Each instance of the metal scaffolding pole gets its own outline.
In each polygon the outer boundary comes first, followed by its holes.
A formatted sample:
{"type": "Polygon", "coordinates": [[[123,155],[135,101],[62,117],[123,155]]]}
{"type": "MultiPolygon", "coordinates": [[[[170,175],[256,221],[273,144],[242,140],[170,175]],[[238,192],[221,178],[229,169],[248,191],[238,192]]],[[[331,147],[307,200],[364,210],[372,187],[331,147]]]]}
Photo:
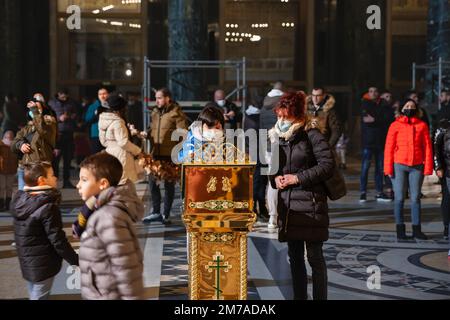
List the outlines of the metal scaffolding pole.
{"type": "MultiPolygon", "coordinates": [[[[242,60],[227,60],[223,61],[217,60],[195,60],[191,61],[183,60],[149,60],[146,56],[144,59],[144,81],[142,90],[143,96],[143,109],[144,125],[147,129],[151,124],[150,113],[149,109],[150,105],[152,88],[151,83],[151,69],[168,69],[172,68],[187,69],[236,69],[236,87],[229,96],[236,94],[237,100],[241,102],[243,117],[245,117],[247,90],[246,77],[246,60],[245,56],[242,60]],[[243,98],[241,101],[241,89],[243,98]]],[[[147,151],[152,147],[147,143],[147,151]]],[[[169,78],[169,87],[172,80],[169,78]]]]}
{"type": "MultiPolygon", "coordinates": [[[[413,63],[412,68],[412,89],[416,90],[417,74],[417,70],[433,70],[438,72],[438,90],[437,94],[438,98],[438,109],[441,110],[441,104],[439,96],[442,91],[443,87],[443,76],[444,70],[450,70],[450,61],[444,61],[441,56],[438,61],[426,64],[420,65],[413,63]]],[[[435,95],[434,87],[432,90],[432,94],[435,95]]]]}

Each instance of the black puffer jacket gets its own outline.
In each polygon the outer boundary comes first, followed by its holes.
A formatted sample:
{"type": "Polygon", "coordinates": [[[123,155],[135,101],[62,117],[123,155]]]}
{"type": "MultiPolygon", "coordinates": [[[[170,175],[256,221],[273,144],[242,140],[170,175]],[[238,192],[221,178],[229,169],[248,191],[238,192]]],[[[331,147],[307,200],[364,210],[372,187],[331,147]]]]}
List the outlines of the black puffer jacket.
{"type": "Polygon", "coordinates": [[[445,119],[439,123],[439,127],[436,132],[434,142],[434,154],[435,152],[434,160],[434,164],[435,170],[444,170],[446,175],[446,176],[450,178],[450,120],[445,119]]]}
{"type": "Polygon", "coordinates": [[[47,188],[48,189],[31,192],[20,191],[16,193],[12,202],[11,207],[13,211],[16,247],[23,277],[27,280],[33,282],[40,282],[58,274],[61,268],[63,258],[71,265],[78,265],[78,256],[69,243],[63,230],[62,218],[58,205],[61,195],[56,190],[47,188]]]}
{"type": "MultiPolygon", "coordinates": [[[[276,188],[275,180],[277,176],[289,174],[297,175],[301,184],[279,191],[278,207],[279,241],[294,240],[299,240],[315,242],[328,240],[328,229],[329,223],[327,199],[327,193],[324,182],[331,177],[335,168],[335,161],[328,143],[322,133],[310,123],[303,127],[291,128],[292,132],[280,137],[279,154],[280,165],[278,173],[270,178],[272,186],[276,188]]],[[[269,133],[272,139],[277,129],[275,128],[269,133]]]]}

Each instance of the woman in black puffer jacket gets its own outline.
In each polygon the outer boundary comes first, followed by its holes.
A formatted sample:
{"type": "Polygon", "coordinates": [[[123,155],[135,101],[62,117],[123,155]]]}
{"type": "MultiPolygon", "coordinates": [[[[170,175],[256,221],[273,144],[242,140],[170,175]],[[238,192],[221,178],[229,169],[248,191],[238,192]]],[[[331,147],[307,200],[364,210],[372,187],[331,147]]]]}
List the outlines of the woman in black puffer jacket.
{"type": "Polygon", "coordinates": [[[279,170],[271,179],[271,185],[279,190],[278,209],[279,241],[287,241],[293,282],[294,300],[307,300],[307,276],[304,258],[305,243],[308,261],[312,268],[313,286],[313,299],[318,300],[327,300],[327,273],[325,261],[322,250],[323,242],[328,240],[328,228],[329,224],[327,198],[327,193],[324,182],[331,177],[335,168],[335,161],[328,143],[318,128],[316,123],[309,121],[305,113],[305,103],[306,97],[303,92],[284,94],[275,111],[278,117],[278,122],[269,133],[270,138],[274,141],[279,137],[279,170]]]}

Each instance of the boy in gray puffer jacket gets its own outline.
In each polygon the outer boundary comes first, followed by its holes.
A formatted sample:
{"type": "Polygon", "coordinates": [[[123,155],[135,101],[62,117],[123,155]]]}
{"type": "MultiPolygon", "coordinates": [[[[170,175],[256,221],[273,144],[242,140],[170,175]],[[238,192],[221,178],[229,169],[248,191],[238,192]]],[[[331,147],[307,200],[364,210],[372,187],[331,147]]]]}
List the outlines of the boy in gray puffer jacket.
{"type": "Polygon", "coordinates": [[[96,300],[143,299],[143,256],[139,244],[134,224],[142,219],[143,213],[143,205],[137,194],[133,183],[128,181],[123,185],[118,185],[122,175],[122,165],[116,158],[106,153],[100,153],[87,158],[80,164],[80,180],[77,186],[79,193],[85,202],[93,196],[97,198],[93,212],[87,221],[86,229],[81,236],[79,257],[81,274],[81,293],[83,299],[96,300]]]}

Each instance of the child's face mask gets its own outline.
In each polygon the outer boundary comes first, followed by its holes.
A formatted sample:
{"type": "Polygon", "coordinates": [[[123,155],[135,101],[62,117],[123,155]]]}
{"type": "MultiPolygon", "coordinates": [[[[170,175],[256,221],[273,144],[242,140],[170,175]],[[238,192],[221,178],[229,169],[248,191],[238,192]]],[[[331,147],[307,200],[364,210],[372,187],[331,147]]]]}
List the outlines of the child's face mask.
{"type": "Polygon", "coordinates": [[[207,130],[203,130],[202,137],[207,141],[219,141],[223,140],[223,132],[222,130],[214,129],[209,129],[207,130]]]}

